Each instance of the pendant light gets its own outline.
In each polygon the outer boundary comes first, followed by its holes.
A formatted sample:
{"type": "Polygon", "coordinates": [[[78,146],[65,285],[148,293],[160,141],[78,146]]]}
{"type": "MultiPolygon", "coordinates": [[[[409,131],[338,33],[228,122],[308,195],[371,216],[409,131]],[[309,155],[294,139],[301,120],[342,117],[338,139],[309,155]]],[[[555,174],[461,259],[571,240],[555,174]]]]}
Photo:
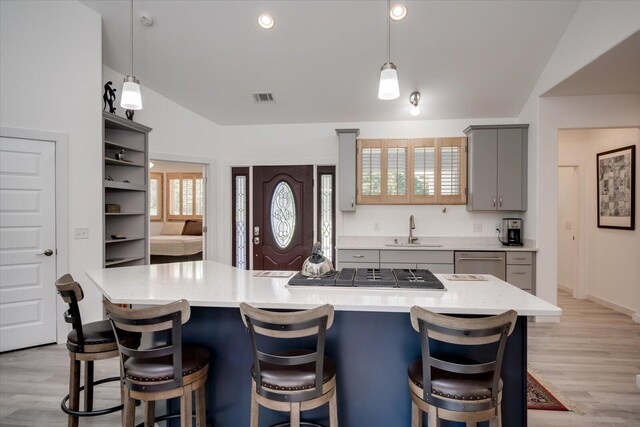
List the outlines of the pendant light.
{"type": "Polygon", "coordinates": [[[131,74],[125,77],[124,80],[121,99],[121,107],[130,110],[142,110],[142,104],[139,81],[134,75],[134,23],[133,16],[134,12],[133,7],[133,0],[130,0],[131,35],[131,55],[130,59],[131,63],[131,74]]]}
{"type": "Polygon", "coordinates": [[[387,61],[381,68],[379,85],[378,98],[382,100],[391,100],[399,98],[399,86],[397,72],[397,68],[390,60],[390,0],[388,0],[386,13],[387,19],[387,52],[388,56],[387,61]]]}

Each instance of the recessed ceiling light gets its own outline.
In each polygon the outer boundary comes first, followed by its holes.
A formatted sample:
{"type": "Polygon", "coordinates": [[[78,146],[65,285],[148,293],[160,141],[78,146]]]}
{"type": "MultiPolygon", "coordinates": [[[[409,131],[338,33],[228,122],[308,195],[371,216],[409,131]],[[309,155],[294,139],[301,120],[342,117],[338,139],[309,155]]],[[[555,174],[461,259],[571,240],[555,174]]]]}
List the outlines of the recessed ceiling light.
{"type": "Polygon", "coordinates": [[[407,9],[404,5],[398,4],[392,7],[390,11],[390,15],[391,19],[397,21],[401,20],[406,17],[407,13],[407,9]]]}
{"type": "Polygon", "coordinates": [[[274,24],[274,20],[272,16],[268,14],[264,13],[265,14],[261,14],[258,18],[258,23],[261,28],[265,29],[269,29],[273,28],[274,24]]]}

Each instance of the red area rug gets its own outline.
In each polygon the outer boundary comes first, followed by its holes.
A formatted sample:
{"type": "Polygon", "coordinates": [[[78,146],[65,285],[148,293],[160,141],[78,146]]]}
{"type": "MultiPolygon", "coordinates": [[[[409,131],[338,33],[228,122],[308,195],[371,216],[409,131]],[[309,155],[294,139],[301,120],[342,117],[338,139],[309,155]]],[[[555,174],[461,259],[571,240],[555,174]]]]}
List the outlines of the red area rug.
{"type": "Polygon", "coordinates": [[[548,388],[542,385],[540,381],[529,372],[527,374],[528,379],[527,390],[527,401],[528,409],[539,410],[564,411],[571,411],[555,396],[550,392],[548,388]]]}

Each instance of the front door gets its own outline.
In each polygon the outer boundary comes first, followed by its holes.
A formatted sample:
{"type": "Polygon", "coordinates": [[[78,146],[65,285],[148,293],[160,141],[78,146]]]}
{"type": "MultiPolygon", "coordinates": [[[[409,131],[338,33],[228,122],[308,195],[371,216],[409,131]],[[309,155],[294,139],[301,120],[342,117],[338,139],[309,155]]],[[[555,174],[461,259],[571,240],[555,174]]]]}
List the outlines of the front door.
{"type": "Polygon", "coordinates": [[[55,228],[55,142],[0,136],[0,351],[7,351],[56,341],[56,293],[54,285],[56,277],[55,228]]]}
{"type": "Polygon", "coordinates": [[[252,233],[254,258],[253,263],[253,270],[301,270],[303,262],[310,254],[313,243],[313,166],[257,166],[253,168],[253,192],[254,196],[253,213],[254,228],[252,233]]]}

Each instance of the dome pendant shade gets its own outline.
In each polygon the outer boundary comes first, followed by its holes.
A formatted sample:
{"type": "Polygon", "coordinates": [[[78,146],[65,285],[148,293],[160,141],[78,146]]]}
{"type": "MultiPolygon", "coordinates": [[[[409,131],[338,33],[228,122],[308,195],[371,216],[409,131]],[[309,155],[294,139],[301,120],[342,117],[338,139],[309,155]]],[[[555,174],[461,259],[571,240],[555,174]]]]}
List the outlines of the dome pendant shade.
{"type": "Polygon", "coordinates": [[[399,98],[399,86],[396,66],[393,63],[389,62],[383,65],[381,69],[379,87],[378,98],[382,100],[391,100],[399,98]]]}
{"type": "Polygon", "coordinates": [[[142,105],[140,88],[138,79],[134,76],[126,76],[124,80],[121,99],[121,107],[125,109],[132,110],[142,110],[142,105]]]}

